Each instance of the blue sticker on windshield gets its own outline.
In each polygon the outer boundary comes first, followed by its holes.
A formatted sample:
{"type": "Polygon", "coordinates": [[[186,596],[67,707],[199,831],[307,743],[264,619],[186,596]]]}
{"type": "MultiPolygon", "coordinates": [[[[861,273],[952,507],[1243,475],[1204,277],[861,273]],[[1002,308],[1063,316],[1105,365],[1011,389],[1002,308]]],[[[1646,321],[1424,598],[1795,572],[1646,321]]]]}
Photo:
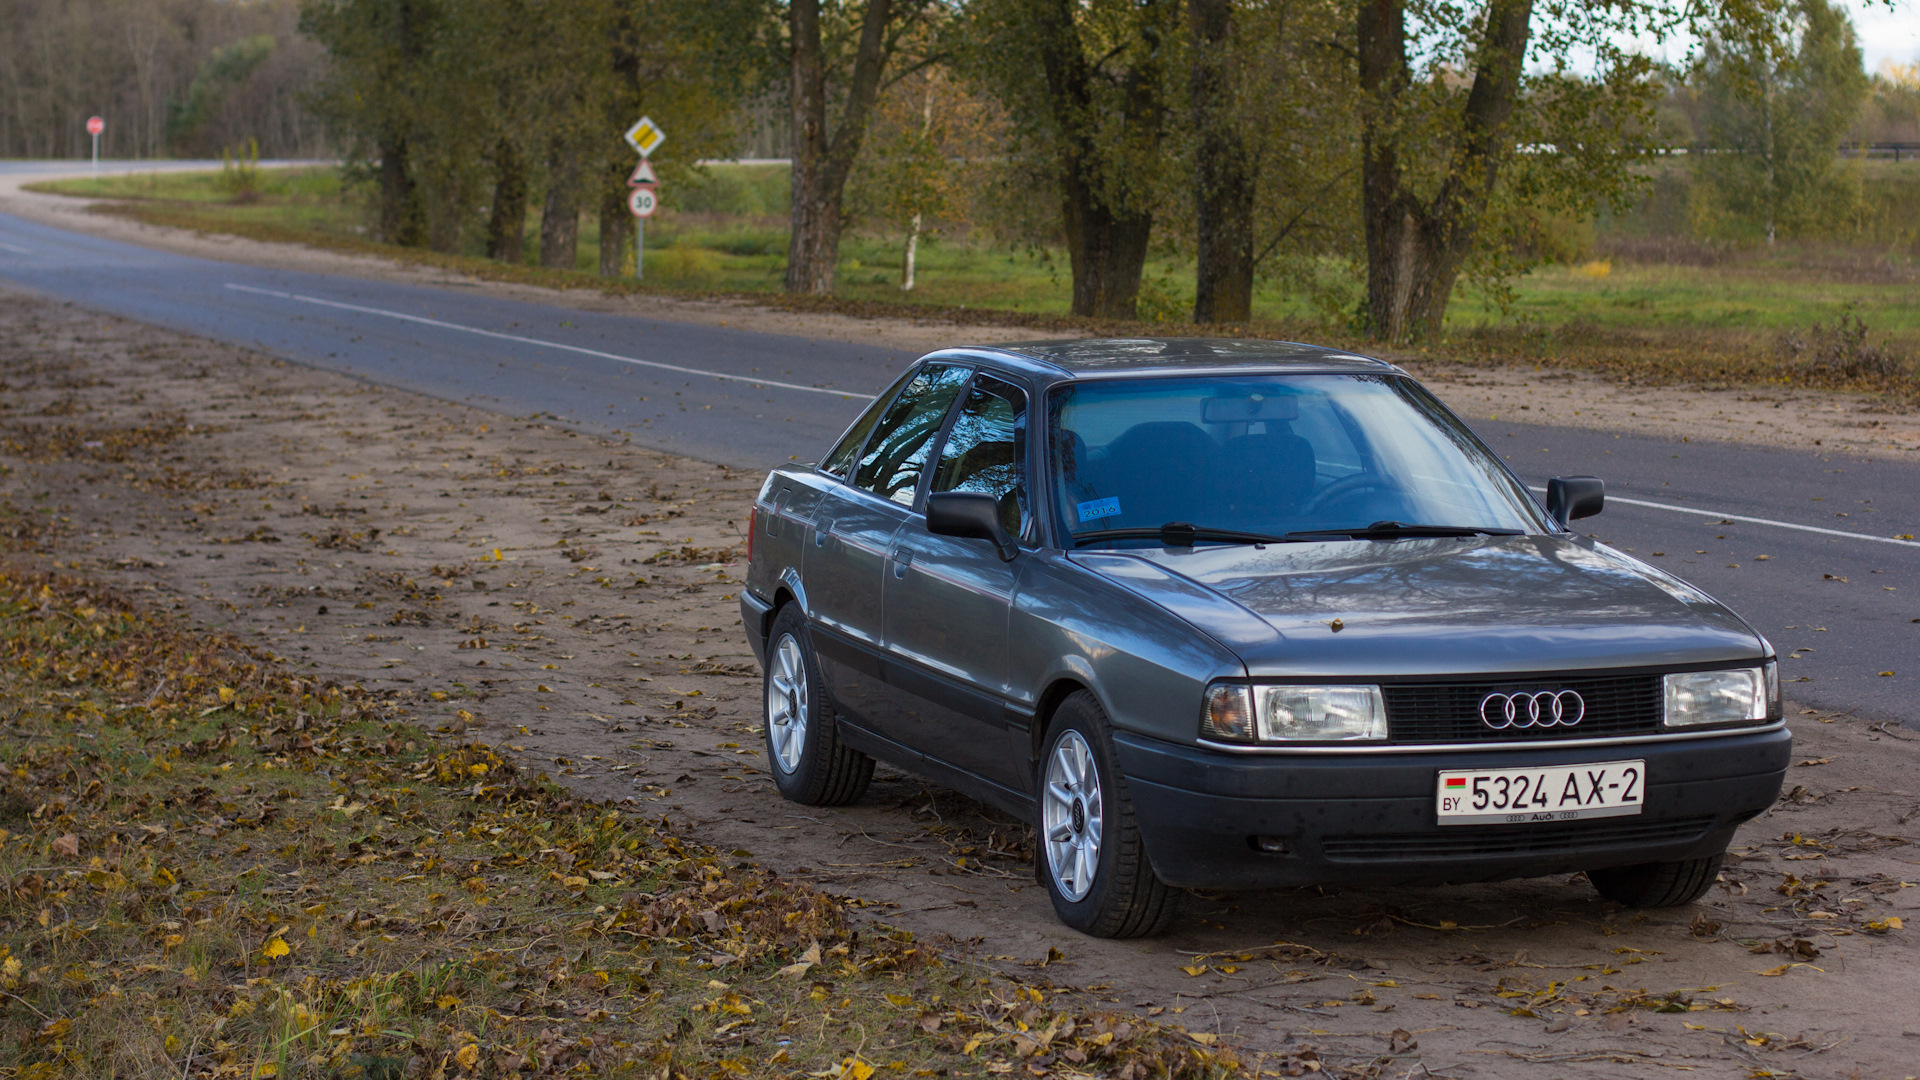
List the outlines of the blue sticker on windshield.
{"type": "Polygon", "coordinates": [[[1122,511],[1117,496],[1077,504],[1079,519],[1082,523],[1105,517],[1121,515],[1122,511]]]}

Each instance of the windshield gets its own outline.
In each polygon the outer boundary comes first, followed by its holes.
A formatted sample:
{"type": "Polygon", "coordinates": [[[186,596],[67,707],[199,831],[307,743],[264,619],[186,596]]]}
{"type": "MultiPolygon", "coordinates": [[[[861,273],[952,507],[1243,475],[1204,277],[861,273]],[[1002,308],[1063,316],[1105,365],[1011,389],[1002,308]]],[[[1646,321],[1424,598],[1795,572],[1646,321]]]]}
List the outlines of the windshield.
{"type": "Polygon", "coordinates": [[[1316,375],[1118,379],[1069,385],[1051,396],[1049,426],[1055,501],[1068,547],[1101,531],[1159,528],[1172,521],[1200,528],[1274,536],[1318,530],[1364,529],[1379,522],[1525,532],[1547,530],[1529,497],[1471,432],[1412,380],[1392,375],[1316,375]]]}

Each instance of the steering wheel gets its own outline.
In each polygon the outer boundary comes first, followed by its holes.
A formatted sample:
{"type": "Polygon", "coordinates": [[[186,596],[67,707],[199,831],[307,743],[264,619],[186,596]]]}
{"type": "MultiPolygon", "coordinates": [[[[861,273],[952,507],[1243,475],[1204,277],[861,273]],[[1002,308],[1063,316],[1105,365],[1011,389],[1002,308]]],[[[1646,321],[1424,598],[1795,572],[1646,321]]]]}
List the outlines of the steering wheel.
{"type": "Polygon", "coordinates": [[[1297,514],[1304,516],[1314,514],[1327,504],[1355,492],[1370,490],[1389,491],[1391,487],[1384,478],[1372,473],[1360,473],[1334,481],[1314,494],[1298,509],[1297,514]]]}

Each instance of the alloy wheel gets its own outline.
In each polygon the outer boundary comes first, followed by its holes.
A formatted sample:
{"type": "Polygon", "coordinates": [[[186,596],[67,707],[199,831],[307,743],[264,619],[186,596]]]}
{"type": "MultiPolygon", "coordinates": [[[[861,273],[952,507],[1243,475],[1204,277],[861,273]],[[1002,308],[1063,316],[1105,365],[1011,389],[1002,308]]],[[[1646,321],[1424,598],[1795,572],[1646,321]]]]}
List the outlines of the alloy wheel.
{"type": "Polygon", "coordinates": [[[809,698],[805,660],[798,640],[791,634],[781,636],[773,651],[772,668],[767,685],[766,711],[768,730],[776,764],[783,772],[792,773],[799,765],[805,746],[809,715],[809,698]]]}
{"type": "Polygon", "coordinates": [[[1080,733],[1069,730],[1056,743],[1048,761],[1042,807],[1042,825],[1048,865],[1056,887],[1067,900],[1077,902],[1091,892],[1098,869],[1104,818],[1101,790],[1092,750],[1080,733]]]}

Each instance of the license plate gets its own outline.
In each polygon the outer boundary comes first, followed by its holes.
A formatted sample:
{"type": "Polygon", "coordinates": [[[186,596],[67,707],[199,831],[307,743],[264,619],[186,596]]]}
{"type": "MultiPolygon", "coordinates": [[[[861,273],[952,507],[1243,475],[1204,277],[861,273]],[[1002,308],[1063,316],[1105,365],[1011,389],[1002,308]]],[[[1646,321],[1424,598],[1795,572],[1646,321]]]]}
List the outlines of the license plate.
{"type": "Polygon", "coordinates": [[[1442,771],[1437,780],[1436,806],[1439,825],[1510,824],[1636,815],[1642,812],[1645,786],[1645,761],[1633,760],[1546,768],[1442,771]]]}

